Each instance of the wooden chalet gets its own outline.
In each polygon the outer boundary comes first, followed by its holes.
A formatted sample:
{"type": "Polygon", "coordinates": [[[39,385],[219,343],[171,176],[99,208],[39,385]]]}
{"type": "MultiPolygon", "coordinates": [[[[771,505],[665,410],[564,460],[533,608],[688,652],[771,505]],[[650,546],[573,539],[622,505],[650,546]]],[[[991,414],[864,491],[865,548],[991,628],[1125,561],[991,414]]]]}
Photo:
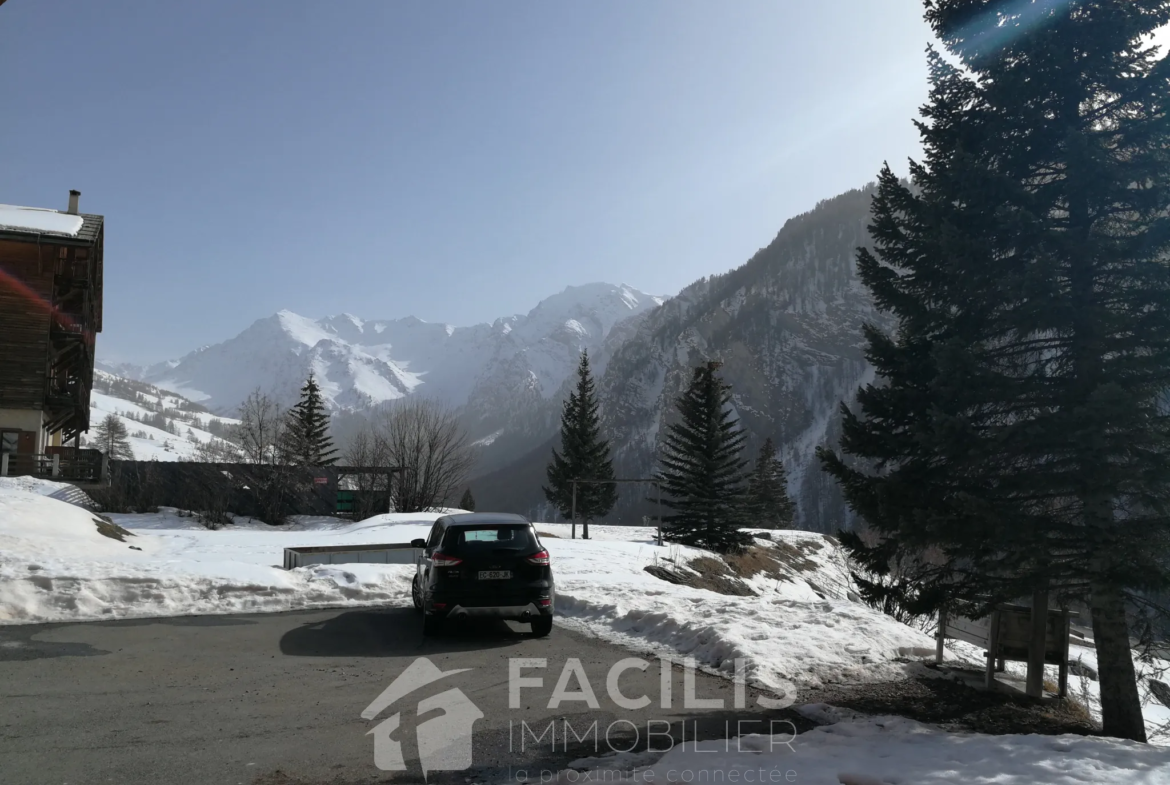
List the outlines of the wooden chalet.
{"type": "Polygon", "coordinates": [[[80,435],[89,428],[90,396],[93,383],[95,336],[102,328],[104,216],[78,212],[79,192],[71,190],[66,211],[0,205],[0,462],[8,474],[40,474],[68,479],[87,479],[95,470],[92,463],[102,457],[80,449],[80,435]]]}

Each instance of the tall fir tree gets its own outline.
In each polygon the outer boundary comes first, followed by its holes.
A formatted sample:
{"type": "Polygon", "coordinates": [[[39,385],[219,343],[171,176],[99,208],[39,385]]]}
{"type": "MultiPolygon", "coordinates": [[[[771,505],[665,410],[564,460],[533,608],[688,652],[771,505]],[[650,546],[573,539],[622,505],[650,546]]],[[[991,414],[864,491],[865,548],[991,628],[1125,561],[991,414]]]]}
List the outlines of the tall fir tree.
{"type": "Polygon", "coordinates": [[[117,415],[110,413],[98,423],[94,430],[93,441],[94,446],[105,454],[110,460],[134,460],[134,454],[128,439],[129,435],[126,427],[117,415]]]}
{"type": "Polygon", "coordinates": [[[578,483],[576,487],[575,506],[571,481],[575,479],[612,480],[614,476],[608,441],[602,438],[599,405],[587,353],[583,350],[577,371],[577,386],[563,405],[561,421],[561,451],[554,449],[552,459],[546,470],[548,485],[543,488],[547,500],[555,506],[566,519],[574,514],[583,521],[582,537],[589,539],[589,523],[608,514],[617,501],[617,486],[611,483],[578,483]]]}
{"type": "Polygon", "coordinates": [[[475,511],[475,501],[470,488],[468,488],[462,496],[460,503],[460,509],[461,509],[471,512],[475,511]]]}
{"type": "Polygon", "coordinates": [[[669,424],[660,451],[660,492],[665,494],[662,503],[674,512],[663,517],[663,537],[672,541],[726,553],[742,549],[752,538],[740,529],[748,523],[745,514],[745,468],[749,463],[741,456],[746,435],[731,412],[731,389],[717,373],[719,362],[709,362],[694,369],[692,380],[687,390],[676,402],[680,421],[669,424]]]}
{"type": "Polygon", "coordinates": [[[777,529],[792,528],[796,508],[787,493],[787,478],[783,464],[776,456],[776,447],[769,436],[761,447],[754,467],[748,479],[745,510],[748,526],[759,528],[777,529]]]}
{"type": "Polygon", "coordinates": [[[861,463],[822,451],[824,467],[840,481],[848,501],[879,539],[869,544],[853,533],[843,540],[856,558],[880,578],[898,561],[933,552],[916,570],[919,584],[907,598],[917,613],[962,601],[984,612],[996,602],[1052,591],[1061,599],[1088,603],[1097,647],[1104,732],[1140,741],[1146,739],[1130,647],[1127,600],[1170,587],[1170,420],[1164,403],[1170,365],[1170,62],[1149,47],[1149,34],[1170,21],[1169,0],[1068,0],[1058,3],[993,0],[927,0],[927,20],[962,69],[931,53],[931,95],[919,124],[927,161],[911,165],[912,188],[883,170],[871,227],[877,254],[859,254],[859,273],[879,306],[899,319],[895,337],[867,330],[868,355],[882,382],[859,391],[860,417],[845,410],[842,449],[861,463]]]}
{"type": "Polygon", "coordinates": [[[283,438],[283,448],[284,458],[287,463],[310,466],[331,466],[337,462],[337,451],[329,434],[329,419],[314,374],[310,373],[300,392],[300,399],[288,413],[283,438]]]}

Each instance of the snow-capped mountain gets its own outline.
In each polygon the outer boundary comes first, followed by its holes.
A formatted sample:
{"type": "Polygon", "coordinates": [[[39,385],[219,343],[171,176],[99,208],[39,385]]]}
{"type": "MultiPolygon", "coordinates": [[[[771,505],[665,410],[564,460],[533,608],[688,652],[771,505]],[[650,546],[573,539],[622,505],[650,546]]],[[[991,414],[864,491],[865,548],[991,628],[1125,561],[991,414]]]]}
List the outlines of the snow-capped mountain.
{"type": "Polygon", "coordinates": [[[476,412],[493,421],[480,427],[474,417],[469,421],[473,438],[483,438],[496,430],[506,409],[523,410],[525,401],[535,402],[555,396],[574,368],[581,350],[598,350],[616,323],[661,304],[663,300],[627,286],[598,283],[571,287],[542,301],[527,314],[501,318],[492,323],[463,327],[424,322],[414,317],[389,320],[366,320],[347,314],[313,320],[285,310],[257,321],[233,339],[197,350],[175,361],[136,370],[122,364],[118,370],[165,389],[173,391],[220,413],[230,414],[253,389],[261,388],[286,403],[294,402],[298,388],[311,371],[316,375],[328,404],[335,410],[358,410],[416,393],[476,412]]]}
{"type": "MultiPolygon", "coordinates": [[[[655,472],[659,436],[675,415],[675,402],[689,382],[694,366],[711,359],[722,361],[721,375],[732,385],[736,411],[750,438],[745,455],[752,457],[765,437],[773,437],[788,470],[790,492],[798,504],[803,526],[830,532],[847,524],[850,516],[835,485],[816,467],[815,447],[835,442],[840,430],[839,403],[852,400],[858,387],[873,378],[864,356],[863,322],[889,328],[889,320],[875,309],[870,295],[856,277],[856,248],[870,243],[867,227],[872,187],[825,200],[812,211],[788,220],[773,241],[738,269],[694,282],[677,296],[614,329],[595,355],[604,427],[612,446],[618,476],[649,477],[655,472]]],[[[471,483],[476,500],[483,508],[513,510],[546,519],[551,515],[540,489],[557,429],[554,419],[542,439],[502,467],[471,483]]],[[[611,519],[636,520],[655,511],[644,488],[623,493],[611,519]]],[[[547,408],[530,420],[544,424],[550,419],[547,408]]]]}

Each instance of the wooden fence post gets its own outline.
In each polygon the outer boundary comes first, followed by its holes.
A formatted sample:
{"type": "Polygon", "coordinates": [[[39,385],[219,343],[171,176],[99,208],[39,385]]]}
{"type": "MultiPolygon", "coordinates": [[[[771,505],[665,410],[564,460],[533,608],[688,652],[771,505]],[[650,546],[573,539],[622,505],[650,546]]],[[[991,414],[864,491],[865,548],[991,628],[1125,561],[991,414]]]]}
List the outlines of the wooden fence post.
{"type": "Polygon", "coordinates": [[[1031,625],[1027,668],[1026,695],[1035,698],[1042,698],[1044,689],[1043,685],[1046,642],[1046,632],[1048,617],[1048,591],[1034,591],[1032,601],[1031,625]]]}
{"type": "Polygon", "coordinates": [[[1059,674],[1058,693],[1060,698],[1067,697],[1068,676],[1069,668],[1069,655],[1068,655],[1071,618],[1068,610],[1063,610],[1060,624],[1061,638],[1061,660],[1059,668],[1059,674]]]}
{"type": "Polygon", "coordinates": [[[939,612],[937,637],[936,644],[936,664],[942,664],[944,659],[944,647],[947,618],[946,609],[942,607],[939,612]]]}
{"type": "Polygon", "coordinates": [[[52,455],[51,474],[52,477],[56,477],[60,476],[60,454],[56,453],[52,455]]]}
{"type": "Polygon", "coordinates": [[[9,453],[5,452],[0,454],[0,477],[8,476],[9,468],[9,453]]]}
{"type": "Polygon", "coordinates": [[[991,614],[988,646],[985,679],[985,688],[990,691],[993,687],[994,681],[995,664],[999,647],[1000,629],[1000,613],[997,608],[991,614]]]}

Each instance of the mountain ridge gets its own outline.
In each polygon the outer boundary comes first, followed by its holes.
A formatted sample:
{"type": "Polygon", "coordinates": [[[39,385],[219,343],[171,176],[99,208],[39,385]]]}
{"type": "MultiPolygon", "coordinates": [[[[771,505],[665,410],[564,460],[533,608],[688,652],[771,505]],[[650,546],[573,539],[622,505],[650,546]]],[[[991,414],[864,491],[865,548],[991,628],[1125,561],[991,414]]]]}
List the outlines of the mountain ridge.
{"type": "Polygon", "coordinates": [[[311,371],[318,377],[327,406],[335,413],[360,413],[387,402],[419,394],[460,410],[471,438],[495,445],[486,460],[507,460],[510,446],[517,438],[523,443],[534,424],[531,413],[556,398],[576,366],[581,350],[597,351],[615,326],[660,304],[666,298],[647,294],[626,284],[594,283],[568,287],[540,301],[528,313],[501,317],[490,322],[463,327],[406,316],[396,319],[364,319],[348,312],[311,320],[287,309],[259,319],[230,339],[189,352],[179,359],[146,366],[111,364],[104,370],[170,390],[221,414],[234,414],[239,403],[256,387],[266,391],[286,406],[294,402],[300,386],[311,371]]]}
{"type": "MultiPolygon", "coordinates": [[[[555,517],[540,491],[549,452],[556,443],[561,401],[568,395],[580,350],[589,350],[602,404],[603,424],[619,477],[652,477],[659,438],[674,416],[674,403],[698,363],[718,359],[733,390],[733,405],[748,435],[745,456],[772,437],[786,466],[800,527],[829,531],[848,526],[852,518],[836,487],[816,468],[815,447],[836,442],[840,428],[839,405],[853,401],[858,387],[873,379],[864,354],[863,324],[892,328],[856,275],[856,250],[871,244],[868,227],[873,184],[819,202],[813,209],[787,220],[774,238],[736,269],[696,280],[672,298],[654,297],[624,285],[596,284],[568,288],[539,302],[530,312],[463,328],[409,317],[369,321],[348,312],[313,320],[285,310],[259,320],[232,339],[143,370],[146,380],[221,411],[259,385],[289,404],[310,369],[319,376],[340,438],[366,426],[369,407],[409,395],[436,397],[457,410],[479,456],[470,486],[482,508],[518,512],[546,520],[555,517]],[[227,379],[230,383],[208,393],[207,380],[227,379]]],[[[626,489],[610,522],[636,522],[655,512],[644,491],[626,489]]]]}
{"type": "MultiPolygon", "coordinates": [[[[820,202],[812,210],[787,220],[771,242],[729,273],[700,278],[660,306],[624,323],[608,337],[599,354],[598,386],[605,436],[610,440],[617,475],[631,479],[654,475],[659,436],[675,416],[674,402],[686,387],[694,365],[715,359],[723,363],[721,373],[733,390],[733,406],[749,436],[744,456],[752,455],[765,438],[773,437],[788,471],[789,491],[797,503],[799,526],[827,531],[848,526],[852,517],[835,486],[816,467],[815,448],[839,437],[839,404],[852,401],[859,386],[872,379],[872,369],[864,357],[863,323],[889,330],[891,321],[877,310],[856,272],[856,248],[871,245],[868,229],[872,184],[820,202]]],[[[555,423],[508,464],[492,467],[470,484],[478,502],[486,508],[511,510],[549,520],[556,516],[539,491],[548,454],[556,442],[555,423]]],[[[622,491],[618,507],[607,520],[635,523],[655,514],[648,489],[622,491]]]]}

